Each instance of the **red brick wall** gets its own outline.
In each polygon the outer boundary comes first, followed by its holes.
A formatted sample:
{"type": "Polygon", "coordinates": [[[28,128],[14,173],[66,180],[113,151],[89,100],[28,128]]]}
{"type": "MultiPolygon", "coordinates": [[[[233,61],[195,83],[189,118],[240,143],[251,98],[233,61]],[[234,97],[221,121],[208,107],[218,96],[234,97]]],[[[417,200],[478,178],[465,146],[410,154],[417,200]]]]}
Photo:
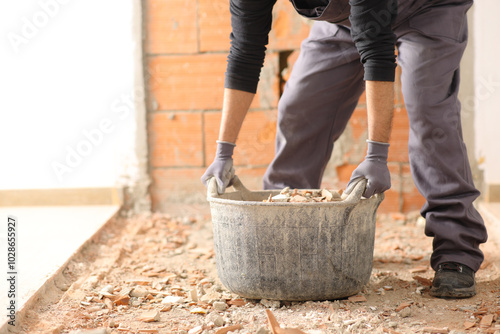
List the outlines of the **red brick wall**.
{"type": "MultiPolygon", "coordinates": [[[[169,206],[179,202],[188,203],[199,203],[205,201],[206,191],[199,179],[214,157],[221,115],[225,66],[229,45],[230,19],[227,0],[145,0],[146,41],[145,45],[148,88],[148,129],[150,156],[150,171],[153,181],[151,192],[154,211],[168,211],[169,206]]],[[[249,189],[261,189],[262,176],[274,153],[274,143],[276,120],[276,108],[282,87],[297,57],[301,42],[309,32],[310,24],[295,13],[288,0],[278,0],[274,10],[273,24],[268,51],[257,94],[238,139],[234,160],[237,173],[249,189]]],[[[395,105],[395,115],[389,160],[393,185],[379,211],[405,211],[418,210],[424,202],[414,187],[409,170],[407,148],[408,122],[398,84],[395,105]]],[[[324,178],[324,186],[343,189],[352,171],[364,156],[366,133],[366,103],[362,96],[343,140],[350,143],[339,158],[332,161],[324,178]]]]}

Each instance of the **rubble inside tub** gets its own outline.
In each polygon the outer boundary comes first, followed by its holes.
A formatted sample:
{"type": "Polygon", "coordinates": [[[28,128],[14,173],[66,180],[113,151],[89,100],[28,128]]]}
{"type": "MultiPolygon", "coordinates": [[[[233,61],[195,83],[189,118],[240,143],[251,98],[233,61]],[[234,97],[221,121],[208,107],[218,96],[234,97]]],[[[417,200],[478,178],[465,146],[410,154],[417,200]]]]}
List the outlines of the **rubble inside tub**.
{"type": "Polygon", "coordinates": [[[262,201],[265,202],[293,202],[297,203],[314,202],[328,202],[341,201],[342,197],[341,196],[343,192],[342,190],[337,191],[333,191],[325,189],[319,190],[302,190],[300,191],[296,189],[291,190],[289,187],[285,187],[279,194],[275,195],[270,194],[268,198],[262,201]]]}

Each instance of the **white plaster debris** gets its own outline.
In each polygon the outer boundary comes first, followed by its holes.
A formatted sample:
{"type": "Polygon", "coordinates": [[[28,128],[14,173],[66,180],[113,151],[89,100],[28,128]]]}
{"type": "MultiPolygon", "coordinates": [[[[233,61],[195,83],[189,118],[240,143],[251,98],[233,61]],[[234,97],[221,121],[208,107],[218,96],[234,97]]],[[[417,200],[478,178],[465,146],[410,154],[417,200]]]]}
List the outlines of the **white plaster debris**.
{"type": "Polygon", "coordinates": [[[295,189],[291,192],[289,187],[285,187],[279,194],[274,196],[270,195],[268,199],[264,200],[264,202],[325,202],[340,201],[342,200],[341,195],[342,191],[333,191],[325,189],[319,190],[300,190],[295,189]]]}
{"type": "Polygon", "coordinates": [[[260,303],[264,306],[270,308],[279,308],[280,306],[280,301],[275,300],[261,299],[260,303]]]}
{"type": "Polygon", "coordinates": [[[164,304],[174,304],[183,302],[183,298],[178,296],[168,296],[164,298],[161,303],[164,304]]]}

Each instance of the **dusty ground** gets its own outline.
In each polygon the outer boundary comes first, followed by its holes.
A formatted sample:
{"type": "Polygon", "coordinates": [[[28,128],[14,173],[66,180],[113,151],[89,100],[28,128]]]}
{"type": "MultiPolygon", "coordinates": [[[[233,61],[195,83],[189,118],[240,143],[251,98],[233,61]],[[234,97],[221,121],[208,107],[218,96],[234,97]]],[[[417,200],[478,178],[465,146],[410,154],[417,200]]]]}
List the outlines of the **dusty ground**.
{"type": "Polygon", "coordinates": [[[309,334],[332,333],[491,333],[500,332],[500,320],[495,320],[500,314],[500,264],[497,245],[492,242],[483,247],[487,260],[477,275],[478,293],[474,298],[462,300],[442,300],[429,297],[428,285],[434,274],[428,265],[432,241],[423,235],[423,223],[416,214],[406,215],[397,214],[378,217],[373,270],[370,281],[357,298],[319,302],[282,302],[262,300],[246,300],[230,293],[218,281],[215,268],[209,207],[180,207],[172,216],[155,214],[149,217],[117,218],[67,266],[48,289],[35,308],[29,311],[22,325],[22,332],[35,333],[158,333],[180,333],[189,334],[212,333],[223,334],[232,328],[240,333],[271,333],[265,311],[270,309],[282,327],[297,328],[309,334]]]}

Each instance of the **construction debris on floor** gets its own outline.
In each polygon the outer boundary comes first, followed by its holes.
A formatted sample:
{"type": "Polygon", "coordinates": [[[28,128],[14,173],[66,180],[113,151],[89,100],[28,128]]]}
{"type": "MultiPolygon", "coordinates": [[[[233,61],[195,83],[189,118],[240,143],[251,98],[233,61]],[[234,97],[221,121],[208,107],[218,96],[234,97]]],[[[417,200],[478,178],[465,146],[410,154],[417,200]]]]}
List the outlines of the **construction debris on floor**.
{"type": "MultiPolygon", "coordinates": [[[[373,270],[369,284],[358,294],[342,300],[297,302],[269,300],[249,300],[232,293],[218,282],[215,265],[210,214],[202,215],[188,215],[179,218],[158,214],[147,217],[119,218],[109,224],[95,241],[82,250],[55,279],[52,287],[48,288],[44,298],[28,312],[19,330],[28,333],[173,333],[191,334],[214,333],[300,334],[343,333],[495,333],[500,330],[500,283],[498,263],[498,249],[485,248],[486,260],[477,276],[478,295],[472,298],[460,300],[443,300],[430,297],[428,292],[434,272],[428,265],[432,240],[424,236],[424,221],[415,214],[406,215],[396,214],[378,216],[373,270]]],[[[317,194],[298,194],[298,196],[334,200],[341,194],[323,190],[317,194]]],[[[281,195],[293,197],[295,192],[289,190],[281,195]]]]}

